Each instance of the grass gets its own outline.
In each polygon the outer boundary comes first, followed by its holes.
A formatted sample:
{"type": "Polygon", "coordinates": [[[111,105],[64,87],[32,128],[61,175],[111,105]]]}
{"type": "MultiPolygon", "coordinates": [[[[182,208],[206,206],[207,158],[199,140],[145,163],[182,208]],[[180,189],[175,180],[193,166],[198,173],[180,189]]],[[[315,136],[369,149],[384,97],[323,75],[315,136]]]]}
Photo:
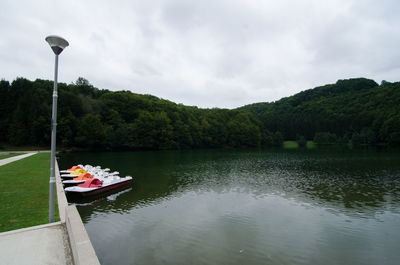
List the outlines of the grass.
{"type": "MultiPolygon", "coordinates": [[[[50,164],[50,153],[40,153],[2,166],[0,166],[0,232],[38,225],[48,223],[48,206],[49,186],[50,164]]],[[[59,221],[58,208],[56,199],[55,220],[59,221]]]]}
{"type": "MultiPolygon", "coordinates": [[[[288,149],[295,149],[299,148],[299,146],[297,142],[295,141],[284,141],[283,146],[283,148],[288,149]]],[[[307,141],[306,146],[307,149],[311,149],[316,148],[316,144],[312,141],[307,141]]]]}
{"type": "Polygon", "coordinates": [[[283,148],[288,149],[295,149],[299,147],[298,143],[295,141],[284,141],[283,146],[283,148]]]}
{"type": "Polygon", "coordinates": [[[3,159],[19,155],[23,154],[21,153],[9,153],[11,154],[0,155],[0,160],[3,159]]]}
{"type": "Polygon", "coordinates": [[[312,149],[317,147],[317,145],[312,141],[307,141],[306,147],[309,149],[312,149]]]}

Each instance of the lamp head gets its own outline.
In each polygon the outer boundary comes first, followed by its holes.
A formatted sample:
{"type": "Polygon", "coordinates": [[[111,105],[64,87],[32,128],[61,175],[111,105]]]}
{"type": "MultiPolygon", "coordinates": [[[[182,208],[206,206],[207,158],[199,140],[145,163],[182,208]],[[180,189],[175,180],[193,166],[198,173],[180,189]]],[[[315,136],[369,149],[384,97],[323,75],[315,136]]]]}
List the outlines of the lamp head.
{"type": "Polygon", "coordinates": [[[66,48],[69,44],[64,38],[54,35],[49,35],[51,36],[47,36],[45,39],[49,44],[55,54],[58,55],[62,52],[64,48],[66,48]]]}

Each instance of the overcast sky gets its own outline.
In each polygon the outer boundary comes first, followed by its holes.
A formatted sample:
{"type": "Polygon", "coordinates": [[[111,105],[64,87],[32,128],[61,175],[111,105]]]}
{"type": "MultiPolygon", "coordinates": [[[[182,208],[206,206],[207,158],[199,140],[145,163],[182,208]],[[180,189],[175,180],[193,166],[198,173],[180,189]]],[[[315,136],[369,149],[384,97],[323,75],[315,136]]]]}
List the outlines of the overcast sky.
{"type": "Polygon", "coordinates": [[[125,1],[101,0],[75,1],[41,0],[29,1],[2,0],[0,6],[0,77],[10,81],[20,76],[33,80],[37,78],[52,80],[54,63],[52,51],[44,40],[47,35],[60,35],[69,41],[70,45],[60,56],[59,82],[71,83],[81,76],[98,88],[113,90],[130,90],[135,93],[150,94],[179,103],[204,107],[233,108],[256,102],[270,102],[316,86],[333,83],[340,79],[356,77],[367,77],[375,80],[400,81],[400,0],[278,0],[129,0],[125,1]]]}

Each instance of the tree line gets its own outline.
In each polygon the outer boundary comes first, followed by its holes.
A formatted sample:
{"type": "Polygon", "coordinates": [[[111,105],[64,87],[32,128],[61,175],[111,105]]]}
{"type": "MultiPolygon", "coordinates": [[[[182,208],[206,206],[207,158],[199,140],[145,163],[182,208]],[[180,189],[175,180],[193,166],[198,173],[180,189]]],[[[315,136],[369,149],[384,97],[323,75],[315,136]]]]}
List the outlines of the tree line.
{"type": "Polygon", "coordinates": [[[400,144],[400,82],[392,83],[385,81],[378,85],[375,81],[363,78],[355,78],[357,79],[340,80],[335,83],[303,91],[293,96],[270,103],[256,103],[239,108],[239,110],[247,111],[252,114],[263,123],[264,128],[271,131],[280,131],[285,139],[295,140],[302,136],[306,139],[313,140],[318,144],[346,143],[350,140],[357,145],[367,144],[365,145],[381,144],[395,146],[400,144]]]}
{"type": "MultiPolygon", "coordinates": [[[[149,95],[141,95],[126,91],[117,91],[101,90],[92,86],[85,78],[80,78],[73,84],[58,83],[58,90],[57,145],[66,148],[75,147],[106,150],[147,150],[201,148],[234,147],[255,147],[274,144],[264,140],[266,136],[274,136],[268,131],[263,129],[261,122],[250,113],[237,110],[219,109],[202,109],[175,103],[149,95]]],[[[13,145],[49,146],[50,141],[50,126],[53,82],[39,79],[32,81],[22,78],[18,78],[11,83],[4,80],[0,81],[0,142],[13,145]]]]}
{"type": "MultiPolygon", "coordinates": [[[[335,84],[310,89],[272,103],[258,103],[231,110],[215,108],[205,109],[179,104],[150,95],[141,95],[126,91],[111,91],[94,87],[85,78],[78,78],[76,82],[71,84],[59,83],[58,92],[57,145],[66,148],[76,148],[106,150],[143,150],[236,147],[280,146],[284,140],[296,140],[303,145],[306,140],[313,140],[318,144],[329,144],[351,140],[356,144],[375,144],[400,145],[400,83],[383,82],[380,86],[372,80],[362,78],[346,80],[340,80],[335,84]]],[[[0,80],[0,143],[13,145],[50,146],[50,126],[53,82],[39,79],[32,81],[22,78],[18,78],[12,82],[0,80]]]]}

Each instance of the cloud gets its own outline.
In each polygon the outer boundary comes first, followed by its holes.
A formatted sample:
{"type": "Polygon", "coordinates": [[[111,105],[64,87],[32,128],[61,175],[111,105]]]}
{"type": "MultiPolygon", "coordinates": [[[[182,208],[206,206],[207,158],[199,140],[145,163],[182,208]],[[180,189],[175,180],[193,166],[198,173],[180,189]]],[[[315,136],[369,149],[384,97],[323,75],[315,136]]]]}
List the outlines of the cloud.
{"type": "Polygon", "coordinates": [[[3,4],[0,15],[0,65],[2,70],[0,77],[12,81],[16,76],[53,79],[53,64],[51,50],[44,41],[46,35],[55,34],[65,37],[71,44],[60,57],[60,81],[70,83],[82,75],[97,87],[115,90],[128,89],[138,93],[152,94],[179,103],[204,107],[236,107],[255,102],[276,100],[316,86],[334,82],[338,79],[362,76],[379,80],[397,81],[400,71],[400,42],[399,13],[400,5],[394,0],[373,1],[345,0],[261,1],[208,0],[200,1],[168,0],[138,1],[35,1],[7,1],[3,4]]]}

